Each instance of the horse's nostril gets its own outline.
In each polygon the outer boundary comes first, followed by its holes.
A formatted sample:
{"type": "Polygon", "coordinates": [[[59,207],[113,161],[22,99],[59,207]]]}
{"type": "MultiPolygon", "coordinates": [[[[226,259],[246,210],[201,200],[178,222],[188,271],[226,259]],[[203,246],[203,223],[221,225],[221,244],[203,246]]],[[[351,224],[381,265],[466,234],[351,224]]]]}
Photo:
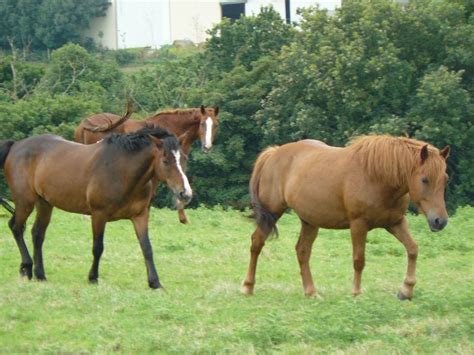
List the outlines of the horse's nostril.
{"type": "Polygon", "coordinates": [[[438,218],[435,219],[435,223],[438,227],[441,223],[440,222],[440,219],[438,218]]]}

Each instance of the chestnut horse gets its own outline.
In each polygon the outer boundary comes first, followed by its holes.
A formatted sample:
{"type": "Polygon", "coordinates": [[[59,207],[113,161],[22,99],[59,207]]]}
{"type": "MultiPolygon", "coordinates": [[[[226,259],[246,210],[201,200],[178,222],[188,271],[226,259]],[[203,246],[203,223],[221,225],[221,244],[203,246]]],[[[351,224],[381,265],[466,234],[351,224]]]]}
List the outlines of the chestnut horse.
{"type": "Polygon", "coordinates": [[[103,241],[106,222],[129,218],[133,223],[146,263],[149,287],[154,288],[161,287],[158,275],[154,266],[152,249],[148,235],[149,208],[154,189],[158,181],[164,181],[179,199],[189,201],[192,196],[192,191],[181,167],[183,158],[177,138],[162,128],[146,128],[133,134],[121,135],[111,135],[95,145],[84,145],[67,141],[60,137],[52,135],[42,135],[29,138],[17,142],[7,141],[0,143],[0,167],[2,167],[16,206],[14,214],[9,224],[21,254],[20,274],[31,279],[33,263],[23,238],[26,220],[36,206],[36,219],[32,228],[34,273],[38,280],[45,280],[42,253],[42,246],[54,206],[69,212],[91,215],[93,235],[93,263],[89,273],[89,282],[97,282],[99,275],[99,261],[103,251],[103,241]]]}
{"type": "MultiPolygon", "coordinates": [[[[202,150],[207,153],[211,150],[217,129],[219,108],[206,108],[202,106],[199,108],[164,111],[144,119],[140,120],[128,120],[130,110],[130,105],[128,105],[127,112],[123,117],[109,113],[102,113],[91,116],[83,120],[75,130],[75,141],[80,143],[87,144],[95,143],[111,132],[120,133],[127,133],[136,131],[146,126],[162,127],[173,133],[180,138],[181,147],[184,154],[188,155],[194,142],[199,139],[201,143],[202,150]]],[[[187,223],[188,221],[183,209],[183,205],[179,200],[176,201],[180,223],[187,223]]]]}
{"type": "Polygon", "coordinates": [[[446,226],[448,219],[444,199],[444,192],[448,177],[446,173],[446,160],[449,154],[449,147],[440,150],[426,143],[412,139],[387,136],[365,136],[357,139],[345,148],[333,147],[319,141],[306,140],[268,148],[260,154],[256,162],[250,182],[250,190],[257,227],[251,237],[252,241],[248,273],[242,287],[242,293],[253,294],[257,260],[268,235],[276,231],[276,223],[287,208],[292,208],[301,220],[300,236],[296,246],[296,253],[300,267],[304,292],[308,296],[316,295],[309,264],[312,246],[319,228],[338,229],[350,229],[353,248],[353,261],[354,275],[352,292],[354,296],[361,293],[361,277],[365,262],[365,248],[367,232],[375,228],[384,228],[398,239],[406,248],[408,259],[406,276],[399,293],[399,299],[412,299],[415,280],[417,246],[410,233],[405,215],[410,198],[426,216],[431,231],[439,231],[446,226]]]}

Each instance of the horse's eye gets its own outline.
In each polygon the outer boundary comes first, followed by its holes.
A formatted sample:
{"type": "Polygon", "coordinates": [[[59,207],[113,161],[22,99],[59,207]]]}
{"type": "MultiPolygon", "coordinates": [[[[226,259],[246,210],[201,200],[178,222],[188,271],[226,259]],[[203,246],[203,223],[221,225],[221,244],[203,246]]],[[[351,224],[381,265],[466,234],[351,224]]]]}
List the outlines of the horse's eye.
{"type": "Polygon", "coordinates": [[[428,184],[429,182],[428,178],[427,177],[423,177],[422,179],[422,183],[424,184],[428,184]]]}
{"type": "Polygon", "coordinates": [[[167,159],[166,159],[163,161],[165,165],[170,165],[171,163],[171,161],[167,159]]]}

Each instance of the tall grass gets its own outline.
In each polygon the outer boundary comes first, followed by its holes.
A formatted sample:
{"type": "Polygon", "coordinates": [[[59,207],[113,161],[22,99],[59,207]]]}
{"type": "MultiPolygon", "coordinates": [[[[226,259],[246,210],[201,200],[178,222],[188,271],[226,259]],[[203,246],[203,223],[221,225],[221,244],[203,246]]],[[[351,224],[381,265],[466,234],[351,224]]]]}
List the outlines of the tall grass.
{"type": "Polygon", "coordinates": [[[352,263],[349,231],[321,231],[315,244],[311,264],[317,288],[323,299],[304,298],[294,249],[299,229],[297,216],[286,214],[279,223],[281,237],[266,244],[260,257],[254,297],[245,297],[239,293],[240,284],[246,272],[249,254],[249,237],[254,227],[240,212],[200,209],[186,211],[192,224],[180,226],[175,210],[153,210],[150,228],[156,263],[165,290],[151,291],[147,286],[144,261],[130,221],[111,222],[107,227],[99,285],[88,285],[87,275],[92,259],[91,223],[81,216],[55,211],[46,238],[44,253],[47,282],[27,281],[18,276],[20,256],[7,225],[7,216],[0,217],[0,352],[178,352],[229,352],[248,353],[263,352],[306,353],[343,351],[349,353],[473,353],[474,290],[473,286],[474,208],[460,208],[444,231],[434,234],[429,232],[424,216],[409,216],[412,232],[419,245],[418,282],[412,302],[400,302],[395,295],[405,273],[406,258],[403,246],[385,231],[373,231],[369,234],[363,283],[364,294],[356,299],[351,296],[352,263]]]}

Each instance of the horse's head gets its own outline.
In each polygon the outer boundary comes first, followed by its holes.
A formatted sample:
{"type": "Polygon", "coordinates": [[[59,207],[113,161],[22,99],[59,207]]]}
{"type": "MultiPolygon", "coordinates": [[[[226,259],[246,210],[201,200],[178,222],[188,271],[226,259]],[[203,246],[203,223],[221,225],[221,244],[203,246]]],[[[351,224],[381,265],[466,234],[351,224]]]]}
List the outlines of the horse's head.
{"type": "Polygon", "coordinates": [[[184,170],[187,160],[187,156],[181,151],[177,138],[173,136],[162,139],[152,138],[158,149],[158,156],[155,162],[155,173],[160,181],[164,181],[171,190],[177,199],[184,205],[190,202],[192,198],[192,190],[184,170]]]}
{"type": "Polygon", "coordinates": [[[419,152],[419,157],[417,165],[409,183],[409,192],[411,199],[427,218],[431,231],[436,232],[441,230],[448,224],[448,216],[445,205],[444,197],[445,189],[448,179],[446,172],[446,160],[449,156],[450,148],[447,146],[441,150],[428,148],[428,145],[424,145],[419,152]]]}
{"type": "Polygon", "coordinates": [[[212,149],[213,143],[215,137],[218,124],[218,115],[219,109],[218,107],[212,108],[206,108],[202,105],[199,112],[200,116],[199,118],[200,122],[199,130],[198,134],[201,141],[202,150],[206,153],[212,149]]]}

